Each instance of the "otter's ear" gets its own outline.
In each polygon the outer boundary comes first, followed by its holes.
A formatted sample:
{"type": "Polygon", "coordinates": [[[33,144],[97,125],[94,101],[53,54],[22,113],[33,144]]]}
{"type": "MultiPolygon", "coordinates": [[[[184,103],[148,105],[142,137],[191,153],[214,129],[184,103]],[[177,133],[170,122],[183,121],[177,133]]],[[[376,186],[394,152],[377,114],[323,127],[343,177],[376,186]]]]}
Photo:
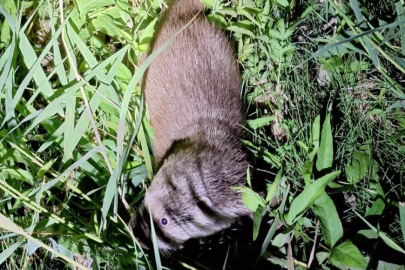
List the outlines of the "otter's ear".
{"type": "Polygon", "coordinates": [[[211,208],[213,207],[213,204],[211,200],[206,196],[199,196],[199,200],[207,206],[211,208]]]}

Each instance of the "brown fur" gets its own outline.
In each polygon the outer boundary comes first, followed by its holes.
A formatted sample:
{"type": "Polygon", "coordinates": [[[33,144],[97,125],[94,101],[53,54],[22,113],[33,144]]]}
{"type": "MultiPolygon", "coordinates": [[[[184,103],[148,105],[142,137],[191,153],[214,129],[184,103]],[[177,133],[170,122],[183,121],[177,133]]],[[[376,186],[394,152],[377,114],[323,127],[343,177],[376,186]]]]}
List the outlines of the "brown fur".
{"type": "MultiPolygon", "coordinates": [[[[147,191],[144,202],[137,214],[134,231],[139,241],[150,247],[149,208],[153,218],[159,248],[166,250],[176,249],[185,241],[191,238],[206,236],[227,228],[241,216],[250,215],[249,211],[242,202],[240,194],[230,188],[237,186],[244,186],[247,166],[246,156],[240,145],[239,138],[244,133],[238,125],[245,122],[239,97],[241,82],[235,58],[228,41],[223,32],[209,23],[201,12],[190,25],[178,35],[168,47],[151,64],[144,79],[146,100],[149,109],[151,124],[155,134],[154,151],[156,160],[161,166],[147,191]],[[161,223],[162,217],[169,221],[165,227],[161,223]]],[[[177,0],[165,11],[156,35],[153,50],[160,46],[182,28],[203,8],[199,0],[177,0]]]]}

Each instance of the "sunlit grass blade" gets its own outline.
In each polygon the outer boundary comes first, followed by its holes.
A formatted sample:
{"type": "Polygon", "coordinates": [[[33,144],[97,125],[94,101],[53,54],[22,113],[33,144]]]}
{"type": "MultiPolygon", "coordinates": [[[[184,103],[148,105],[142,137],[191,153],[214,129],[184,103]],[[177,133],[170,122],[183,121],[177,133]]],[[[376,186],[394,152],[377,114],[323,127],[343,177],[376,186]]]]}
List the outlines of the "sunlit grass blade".
{"type": "Polygon", "coordinates": [[[63,255],[59,252],[48,246],[44,244],[40,241],[32,237],[12,222],[6,217],[0,213],[0,227],[6,230],[11,231],[20,235],[24,237],[28,240],[32,241],[36,243],[41,247],[45,249],[66,261],[78,268],[81,269],[87,269],[87,268],[71,259],[63,255]]]}
{"type": "Polygon", "coordinates": [[[311,56],[301,63],[300,64],[301,67],[303,65],[312,59],[325,52],[332,49],[340,46],[341,45],[357,39],[365,36],[370,35],[378,31],[381,31],[388,28],[395,27],[397,26],[405,23],[405,20],[400,20],[402,21],[397,21],[393,23],[389,24],[366,31],[360,33],[352,36],[344,40],[331,44],[325,46],[321,49],[312,54],[311,56]]]}
{"type": "MultiPolygon", "coordinates": [[[[100,84],[96,92],[92,97],[89,102],[90,107],[92,112],[96,113],[103,98],[99,93],[104,94],[109,93],[110,86],[118,69],[119,64],[121,63],[123,58],[127,52],[126,50],[121,50],[116,53],[118,55],[114,63],[108,73],[106,77],[103,72],[103,77],[105,77],[104,83],[100,84]]],[[[69,138],[69,140],[65,140],[65,159],[69,158],[69,157],[83,136],[85,131],[89,125],[90,121],[90,117],[85,110],[83,112],[74,128],[71,132],[71,136],[67,136],[64,138],[69,138]]],[[[73,114],[71,117],[75,116],[73,114]]]]}
{"type": "Polygon", "coordinates": [[[22,245],[25,240],[26,239],[22,239],[22,240],[17,241],[6,249],[0,254],[0,265],[2,265],[5,261],[11,257],[16,250],[22,245]]]}
{"type": "Polygon", "coordinates": [[[51,96],[53,93],[53,91],[47,80],[46,76],[40,65],[42,61],[50,50],[57,42],[62,30],[66,26],[64,22],[59,28],[45,47],[39,57],[36,56],[35,52],[30,43],[24,32],[20,32],[19,35],[20,42],[19,44],[20,50],[24,52],[24,60],[26,65],[29,69],[29,71],[20,84],[14,96],[12,105],[15,107],[29,84],[32,78],[36,81],[37,85],[42,85],[41,89],[45,96],[51,96]]]}
{"type": "Polygon", "coordinates": [[[67,175],[74,169],[80,166],[83,162],[92,157],[92,156],[100,151],[100,147],[98,146],[97,146],[87,153],[80,159],[73,164],[57,177],[53,180],[49,181],[43,186],[39,188],[32,190],[28,195],[28,197],[33,196],[38,192],[40,191],[42,192],[46,191],[51,188],[58,183],[61,179],[67,175]]]}

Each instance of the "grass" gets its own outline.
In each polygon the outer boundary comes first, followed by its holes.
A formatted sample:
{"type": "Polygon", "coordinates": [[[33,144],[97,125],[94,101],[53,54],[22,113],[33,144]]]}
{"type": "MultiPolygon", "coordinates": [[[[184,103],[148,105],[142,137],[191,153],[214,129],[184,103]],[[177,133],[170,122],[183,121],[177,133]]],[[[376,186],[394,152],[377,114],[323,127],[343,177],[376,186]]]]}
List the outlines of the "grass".
{"type": "Polygon", "coordinates": [[[371,1],[304,1],[276,0],[202,1],[208,6],[207,17],[225,31],[230,38],[237,54],[243,80],[241,97],[246,109],[248,137],[242,141],[250,153],[252,185],[268,185],[264,197],[254,195],[249,184],[241,191],[256,216],[254,224],[241,224],[211,237],[190,241],[182,252],[161,256],[140,249],[127,225],[131,214],[143,199],[144,189],[154,172],[151,148],[153,136],[142,94],[138,83],[146,67],[137,65],[140,55],[148,50],[156,21],[164,4],[164,0],[130,1],[113,0],[67,1],[46,0],[36,1],[0,1],[0,269],[43,269],[91,267],[95,269],[120,269],[126,267],[144,269],[279,269],[404,269],[405,253],[405,191],[403,185],[405,166],[405,23],[403,0],[371,1]]]}

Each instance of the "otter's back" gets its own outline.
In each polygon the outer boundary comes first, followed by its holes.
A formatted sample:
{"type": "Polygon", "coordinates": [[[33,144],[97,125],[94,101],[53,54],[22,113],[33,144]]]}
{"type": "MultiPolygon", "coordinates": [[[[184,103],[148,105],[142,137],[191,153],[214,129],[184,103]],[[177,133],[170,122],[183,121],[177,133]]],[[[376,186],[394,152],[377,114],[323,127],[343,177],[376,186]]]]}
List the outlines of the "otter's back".
{"type": "MultiPolygon", "coordinates": [[[[152,63],[147,72],[145,80],[145,87],[146,99],[150,114],[151,124],[155,134],[154,152],[156,160],[159,162],[174,141],[190,137],[202,132],[208,141],[229,136],[236,140],[240,134],[237,126],[243,122],[243,117],[239,98],[240,84],[240,78],[235,58],[224,33],[208,22],[200,13],[190,25],[179,34],[173,41],[152,63]],[[202,126],[205,130],[197,130],[202,126]],[[221,126],[217,123],[227,123],[221,126]]],[[[190,21],[201,10],[202,6],[198,0],[177,0],[165,13],[157,33],[157,37],[153,46],[153,51],[174,35],[190,21]]]]}

